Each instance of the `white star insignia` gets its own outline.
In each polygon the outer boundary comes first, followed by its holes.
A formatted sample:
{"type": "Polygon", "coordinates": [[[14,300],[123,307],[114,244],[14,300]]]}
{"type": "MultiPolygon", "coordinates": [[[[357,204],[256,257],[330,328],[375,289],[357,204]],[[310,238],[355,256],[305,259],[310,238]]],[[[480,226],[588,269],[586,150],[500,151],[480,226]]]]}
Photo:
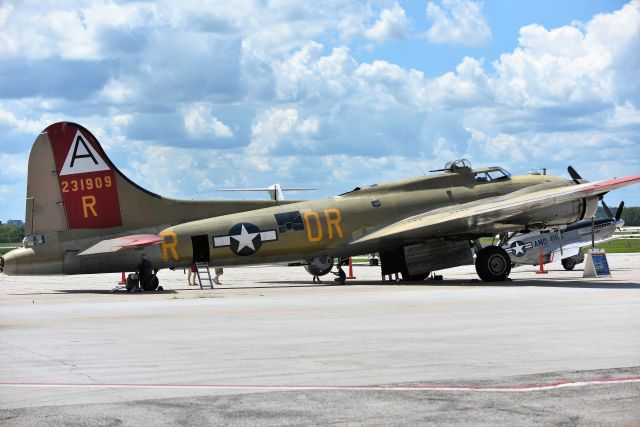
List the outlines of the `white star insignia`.
{"type": "Polygon", "coordinates": [[[524,246],[520,242],[516,242],[513,247],[514,253],[516,256],[524,254],[524,249],[523,251],[524,246]]]}
{"type": "Polygon", "coordinates": [[[241,251],[243,248],[247,247],[254,251],[255,251],[255,246],[254,248],[253,239],[260,233],[248,233],[244,225],[242,225],[240,235],[229,236],[234,239],[238,242],[238,247],[237,252],[241,251]]]}

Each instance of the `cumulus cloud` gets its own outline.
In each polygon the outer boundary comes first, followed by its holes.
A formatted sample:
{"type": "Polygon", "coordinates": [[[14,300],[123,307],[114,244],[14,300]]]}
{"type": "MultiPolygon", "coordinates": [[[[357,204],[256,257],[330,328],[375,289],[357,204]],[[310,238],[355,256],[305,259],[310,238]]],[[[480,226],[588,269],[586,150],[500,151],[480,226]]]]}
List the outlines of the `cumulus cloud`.
{"type": "Polygon", "coordinates": [[[36,135],[44,128],[42,121],[25,119],[17,117],[13,112],[5,110],[0,102],[0,128],[8,128],[18,132],[36,135]]]}
{"type": "Polygon", "coordinates": [[[251,155],[257,155],[276,154],[301,150],[315,150],[315,144],[314,135],[318,133],[320,125],[318,117],[311,117],[301,118],[299,111],[293,108],[272,108],[259,115],[251,129],[251,142],[244,150],[251,155]]]}
{"type": "Polygon", "coordinates": [[[380,42],[389,39],[400,39],[406,37],[408,33],[410,24],[403,8],[398,3],[394,3],[392,7],[383,9],[380,13],[379,19],[375,22],[373,26],[365,31],[365,36],[370,39],[380,42]]]}
{"type": "Polygon", "coordinates": [[[640,84],[636,78],[637,68],[633,69],[627,64],[640,64],[640,56],[636,48],[640,43],[640,2],[634,1],[612,14],[595,16],[583,29],[576,26],[565,26],[548,30],[536,24],[523,27],[520,31],[519,46],[512,52],[504,54],[493,64],[497,73],[495,91],[497,100],[508,105],[537,108],[591,104],[604,105],[622,103],[633,98],[634,103],[640,102],[640,84]]]}
{"type": "Polygon", "coordinates": [[[63,8],[51,10],[46,4],[41,7],[16,7],[8,2],[0,8],[0,20],[3,30],[0,34],[0,55],[6,58],[19,57],[33,59],[59,58],[66,59],[104,59],[123,52],[124,46],[114,41],[115,38],[126,44],[126,49],[131,50],[133,40],[139,43],[145,33],[136,31],[148,25],[154,18],[155,7],[151,4],[140,2],[121,4],[112,2],[72,3],[63,8]]]}
{"type": "MultiPolygon", "coordinates": [[[[547,28],[540,24],[524,25],[520,31],[516,47],[489,60],[473,56],[476,50],[466,49],[456,67],[439,75],[386,53],[379,42],[410,37],[410,19],[400,3],[388,0],[304,5],[286,0],[267,2],[242,1],[233,3],[212,1],[197,5],[168,2],[83,2],[62,7],[53,2],[36,9],[11,1],[0,4],[0,55],[8,60],[0,61],[0,126],[3,152],[26,153],[35,136],[50,123],[64,118],[84,124],[99,137],[116,164],[144,186],[169,196],[192,198],[228,196],[214,192],[219,187],[263,186],[273,182],[322,188],[314,197],[340,193],[358,184],[372,183],[422,173],[456,157],[469,157],[476,165],[499,164],[518,170],[543,166],[562,174],[568,162],[599,175],[604,170],[638,172],[640,159],[628,153],[639,144],[640,118],[640,52],[640,1],[634,0],[614,12],[596,15],[586,22],[547,28]],[[32,18],[43,22],[42,26],[31,25],[32,18]]],[[[476,44],[489,42],[491,35],[478,1],[435,0],[426,7],[431,24],[427,35],[433,43],[476,44]]]]}
{"type": "Polygon", "coordinates": [[[491,39],[491,30],[486,21],[482,13],[482,3],[472,0],[443,0],[441,6],[433,2],[428,2],[426,12],[427,17],[432,23],[426,34],[428,40],[434,43],[441,43],[471,46],[479,46],[487,44],[491,39]]]}
{"type": "Polygon", "coordinates": [[[183,108],[182,113],[184,120],[184,125],[189,135],[195,138],[229,138],[234,135],[230,128],[213,115],[211,106],[204,104],[195,104],[183,108]]]}

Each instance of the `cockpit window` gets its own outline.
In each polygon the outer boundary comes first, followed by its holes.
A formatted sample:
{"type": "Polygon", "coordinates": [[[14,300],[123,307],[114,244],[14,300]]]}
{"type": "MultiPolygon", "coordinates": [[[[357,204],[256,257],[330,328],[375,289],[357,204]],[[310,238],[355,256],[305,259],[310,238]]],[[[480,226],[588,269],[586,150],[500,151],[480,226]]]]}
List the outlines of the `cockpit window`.
{"type": "Polygon", "coordinates": [[[475,174],[475,181],[478,182],[486,182],[490,181],[490,179],[485,172],[480,172],[475,174]]]}
{"type": "Polygon", "coordinates": [[[508,179],[510,175],[505,170],[501,169],[496,169],[498,170],[492,170],[487,172],[487,173],[492,180],[499,180],[508,179]]]}
{"type": "Polygon", "coordinates": [[[497,168],[474,173],[475,181],[476,182],[480,183],[484,182],[488,182],[502,180],[506,180],[510,178],[510,174],[505,170],[501,168],[497,168]]]}

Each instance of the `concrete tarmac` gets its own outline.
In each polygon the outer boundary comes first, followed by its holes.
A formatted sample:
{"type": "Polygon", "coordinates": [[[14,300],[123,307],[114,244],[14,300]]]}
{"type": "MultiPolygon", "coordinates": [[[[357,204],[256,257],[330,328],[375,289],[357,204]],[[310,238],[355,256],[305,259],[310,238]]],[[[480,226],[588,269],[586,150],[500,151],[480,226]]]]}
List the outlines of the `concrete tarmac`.
{"type": "Polygon", "coordinates": [[[610,254],[611,278],[582,279],[582,265],[567,273],[557,262],[548,266],[549,274],[537,275],[533,266],[513,269],[511,282],[499,284],[476,283],[473,266],[444,270],[444,281],[382,282],[379,267],[354,266],[355,279],[344,286],[333,285],[331,274],[318,286],[301,267],[226,268],[222,285],[213,290],[188,286],[183,271],[162,271],[159,275],[164,291],[148,293],[108,292],[120,278],[120,274],[30,277],[0,276],[0,424],[5,425],[173,425],[177,424],[242,425],[416,425],[522,425],[545,424],[580,425],[640,425],[640,254],[610,254]]]}

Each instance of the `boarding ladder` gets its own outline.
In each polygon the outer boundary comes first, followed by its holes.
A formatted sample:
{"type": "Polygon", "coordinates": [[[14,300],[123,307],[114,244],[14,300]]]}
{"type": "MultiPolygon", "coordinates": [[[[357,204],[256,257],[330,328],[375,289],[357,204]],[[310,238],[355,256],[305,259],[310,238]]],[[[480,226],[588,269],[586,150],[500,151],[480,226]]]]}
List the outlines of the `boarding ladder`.
{"type": "Polygon", "coordinates": [[[204,276],[205,282],[208,279],[211,289],[214,289],[213,282],[210,272],[210,270],[208,262],[196,262],[196,273],[201,290],[204,289],[202,281],[204,275],[206,272],[206,276],[204,276]]]}

